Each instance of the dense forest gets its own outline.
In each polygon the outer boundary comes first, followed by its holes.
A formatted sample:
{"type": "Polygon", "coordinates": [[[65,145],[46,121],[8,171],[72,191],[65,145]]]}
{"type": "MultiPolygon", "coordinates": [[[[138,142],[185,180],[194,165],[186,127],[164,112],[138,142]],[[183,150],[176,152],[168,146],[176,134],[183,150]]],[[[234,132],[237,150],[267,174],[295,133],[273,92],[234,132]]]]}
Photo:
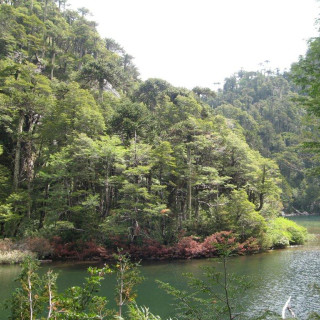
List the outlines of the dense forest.
{"type": "Polygon", "coordinates": [[[220,114],[229,119],[235,120],[250,147],[258,151],[265,157],[273,159],[278,165],[281,175],[281,186],[282,192],[281,199],[286,213],[298,213],[303,210],[312,213],[319,212],[319,178],[311,173],[316,165],[316,161],[308,151],[303,147],[303,143],[308,140],[316,128],[316,124],[301,105],[301,88],[295,84],[292,74],[287,72],[280,74],[278,70],[274,71],[269,69],[267,60],[262,70],[257,72],[249,72],[241,71],[226,80],[223,88],[216,98],[207,101],[214,109],[214,114],[220,114]]]}
{"type": "Polygon", "coordinates": [[[306,211],[315,213],[319,211],[319,178],[313,174],[317,163],[301,145],[307,139],[312,139],[318,122],[301,107],[301,101],[308,94],[301,91],[303,84],[293,82],[291,73],[269,70],[267,62],[261,71],[247,72],[242,70],[226,79],[223,88],[215,92],[208,88],[196,87],[191,90],[175,87],[161,79],[140,80],[138,70],[129,54],[113,39],[102,39],[97,32],[95,22],[88,20],[88,10],[82,7],[76,11],[68,9],[65,0],[1,0],[0,12],[0,237],[51,239],[60,245],[79,241],[113,247],[119,244],[137,246],[148,243],[157,244],[162,248],[175,245],[196,247],[214,234],[215,239],[233,234],[243,248],[265,248],[286,246],[290,243],[302,243],[305,237],[304,230],[280,217],[282,212],[306,211]]]}

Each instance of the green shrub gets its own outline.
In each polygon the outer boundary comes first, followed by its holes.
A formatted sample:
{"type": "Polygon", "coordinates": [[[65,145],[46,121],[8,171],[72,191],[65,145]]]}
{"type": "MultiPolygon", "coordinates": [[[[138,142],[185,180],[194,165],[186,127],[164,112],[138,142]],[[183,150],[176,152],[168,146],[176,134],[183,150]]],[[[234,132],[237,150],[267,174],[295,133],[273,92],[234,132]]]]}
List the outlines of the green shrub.
{"type": "Polygon", "coordinates": [[[307,234],[307,230],[303,227],[295,223],[295,222],[282,217],[279,217],[274,220],[270,221],[267,231],[267,236],[270,240],[271,247],[278,248],[283,248],[289,245],[298,245],[303,244],[306,240],[307,234]]]}

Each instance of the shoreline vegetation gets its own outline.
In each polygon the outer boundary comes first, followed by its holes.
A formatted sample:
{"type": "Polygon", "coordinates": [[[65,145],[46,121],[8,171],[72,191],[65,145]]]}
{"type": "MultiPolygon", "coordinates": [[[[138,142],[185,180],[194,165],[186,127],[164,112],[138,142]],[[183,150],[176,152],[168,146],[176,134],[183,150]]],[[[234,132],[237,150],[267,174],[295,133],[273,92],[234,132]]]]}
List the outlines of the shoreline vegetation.
{"type": "Polygon", "coordinates": [[[265,233],[261,239],[251,237],[241,243],[239,236],[230,231],[226,231],[218,232],[202,239],[197,236],[182,236],[176,244],[170,245],[164,245],[152,239],[146,240],[141,243],[131,243],[125,240],[115,236],[109,240],[109,245],[105,245],[97,244],[94,240],[65,242],[61,237],[55,236],[50,239],[39,237],[31,237],[15,241],[8,239],[0,240],[0,264],[12,264],[21,263],[26,257],[30,256],[38,259],[44,263],[55,261],[112,261],[114,255],[120,247],[124,252],[130,255],[133,260],[152,261],[187,259],[191,259],[212,258],[221,256],[216,248],[222,243],[228,243],[232,248],[231,255],[247,255],[254,254],[273,249],[282,249],[292,245],[302,245],[307,241],[308,235],[306,229],[292,221],[282,217],[279,217],[270,223],[265,233]]]}

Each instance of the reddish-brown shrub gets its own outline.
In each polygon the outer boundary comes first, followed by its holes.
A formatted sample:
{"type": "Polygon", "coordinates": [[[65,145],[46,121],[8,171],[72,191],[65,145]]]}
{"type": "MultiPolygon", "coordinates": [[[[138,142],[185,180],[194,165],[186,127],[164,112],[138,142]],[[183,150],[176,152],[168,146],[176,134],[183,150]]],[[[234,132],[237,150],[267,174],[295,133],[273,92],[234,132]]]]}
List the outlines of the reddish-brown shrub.
{"type": "Polygon", "coordinates": [[[81,259],[88,259],[98,257],[100,256],[101,250],[99,246],[93,241],[87,241],[89,242],[85,242],[81,243],[80,250],[81,248],[81,254],[80,252],[81,259]]]}
{"type": "Polygon", "coordinates": [[[82,260],[91,259],[109,256],[108,251],[104,248],[98,245],[93,241],[82,241],[63,243],[61,237],[55,237],[51,240],[51,244],[53,247],[53,257],[60,259],[73,259],[82,260]]]}
{"type": "Polygon", "coordinates": [[[203,244],[196,241],[190,236],[191,237],[186,237],[181,239],[177,244],[175,247],[175,251],[178,258],[197,258],[203,256],[203,244]]]}
{"type": "Polygon", "coordinates": [[[140,260],[152,260],[175,259],[210,257],[218,256],[222,250],[226,249],[230,250],[234,253],[241,254],[256,253],[259,249],[256,238],[251,238],[243,243],[238,243],[233,233],[229,231],[219,232],[207,237],[203,242],[199,242],[192,236],[182,238],[178,243],[173,246],[165,246],[154,240],[150,239],[145,239],[142,245],[134,243],[128,244],[127,239],[123,240],[118,236],[113,238],[115,242],[110,244],[107,248],[99,246],[93,241],[84,242],[80,241],[67,243],[63,243],[60,237],[53,238],[51,243],[54,249],[54,257],[60,259],[79,259],[79,260],[100,258],[103,259],[112,259],[112,253],[116,252],[116,248],[122,248],[124,253],[129,253],[133,259],[140,260]]]}
{"type": "Polygon", "coordinates": [[[260,246],[259,248],[258,240],[255,238],[251,237],[244,242],[245,243],[239,243],[237,249],[237,253],[241,255],[247,254],[251,254],[256,253],[260,251],[260,246]]]}
{"type": "Polygon", "coordinates": [[[141,245],[131,244],[128,249],[128,251],[133,258],[137,259],[155,260],[170,259],[171,257],[171,248],[160,244],[160,243],[154,240],[150,239],[146,239],[143,244],[141,247],[141,245]]]}
{"type": "Polygon", "coordinates": [[[119,235],[115,235],[112,234],[108,235],[107,244],[106,246],[111,249],[115,250],[116,253],[117,248],[128,248],[129,245],[127,237],[119,235]]]}
{"type": "Polygon", "coordinates": [[[231,248],[231,251],[235,245],[235,237],[232,233],[231,231],[223,231],[211,235],[205,238],[204,243],[203,241],[204,253],[206,257],[209,257],[216,256],[222,248],[222,247],[226,247],[231,248]]]}
{"type": "Polygon", "coordinates": [[[6,239],[1,239],[0,242],[0,251],[8,251],[13,250],[13,243],[11,239],[5,238],[6,239]]]}
{"type": "Polygon", "coordinates": [[[23,241],[25,249],[26,249],[37,254],[38,258],[43,258],[51,256],[53,249],[48,239],[40,237],[29,237],[23,241]]]}

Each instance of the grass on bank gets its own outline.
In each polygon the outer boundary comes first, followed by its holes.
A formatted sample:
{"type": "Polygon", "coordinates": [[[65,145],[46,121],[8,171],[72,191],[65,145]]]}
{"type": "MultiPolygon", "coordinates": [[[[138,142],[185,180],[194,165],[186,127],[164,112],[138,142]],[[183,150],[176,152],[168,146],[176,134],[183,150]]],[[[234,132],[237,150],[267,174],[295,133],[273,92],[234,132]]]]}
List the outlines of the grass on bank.
{"type": "Polygon", "coordinates": [[[14,264],[21,263],[28,257],[36,257],[35,253],[29,250],[25,249],[19,249],[16,244],[15,244],[9,239],[2,239],[4,240],[0,240],[0,264],[14,264]]]}

